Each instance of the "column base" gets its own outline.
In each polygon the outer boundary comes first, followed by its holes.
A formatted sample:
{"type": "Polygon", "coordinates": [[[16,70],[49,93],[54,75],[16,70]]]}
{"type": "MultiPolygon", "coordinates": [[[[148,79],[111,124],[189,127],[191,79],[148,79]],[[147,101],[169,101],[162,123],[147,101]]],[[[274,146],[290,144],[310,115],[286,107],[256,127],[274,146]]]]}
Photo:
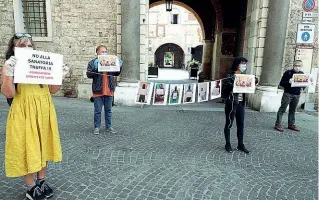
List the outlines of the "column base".
{"type": "MultiPolygon", "coordinates": [[[[276,88],[278,87],[262,86],[258,86],[255,93],[254,94],[250,94],[248,98],[248,106],[255,110],[259,111],[260,112],[278,112],[278,110],[281,104],[281,99],[283,94],[283,90],[280,90],[276,88]]],[[[298,106],[300,108],[301,104],[305,103],[305,97],[306,97],[305,93],[301,93],[300,100],[298,106]]]]}

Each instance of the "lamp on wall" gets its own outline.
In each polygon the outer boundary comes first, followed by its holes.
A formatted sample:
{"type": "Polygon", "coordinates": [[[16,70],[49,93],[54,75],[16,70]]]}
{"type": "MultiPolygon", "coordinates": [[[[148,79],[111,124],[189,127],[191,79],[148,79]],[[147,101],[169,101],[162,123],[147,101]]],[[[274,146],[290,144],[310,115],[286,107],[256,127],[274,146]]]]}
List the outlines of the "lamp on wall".
{"type": "Polygon", "coordinates": [[[166,11],[171,12],[172,10],[173,0],[165,0],[166,7],[166,11]]]}

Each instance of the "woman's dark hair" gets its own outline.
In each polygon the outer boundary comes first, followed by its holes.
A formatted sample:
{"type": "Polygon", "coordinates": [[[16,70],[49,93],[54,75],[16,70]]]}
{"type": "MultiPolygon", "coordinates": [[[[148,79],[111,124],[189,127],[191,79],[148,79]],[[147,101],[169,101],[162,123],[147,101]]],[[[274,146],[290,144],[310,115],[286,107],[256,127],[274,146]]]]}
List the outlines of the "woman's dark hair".
{"type": "Polygon", "coordinates": [[[233,61],[232,68],[231,66],[232,71],[234,71],[238,70],[238,65],[243,62],[248,62],[248,60],[246,58],[240,56],[236,57],[233,61]]]}
{"type": "Polygon", "coordinates": [[[5,59],[7,60],[12,56],[14,56],[14,49],[13,51],[14,47],[14,37],[13,37],[9,40],[8,47],[8,48],[5,54],[5,59]]]}

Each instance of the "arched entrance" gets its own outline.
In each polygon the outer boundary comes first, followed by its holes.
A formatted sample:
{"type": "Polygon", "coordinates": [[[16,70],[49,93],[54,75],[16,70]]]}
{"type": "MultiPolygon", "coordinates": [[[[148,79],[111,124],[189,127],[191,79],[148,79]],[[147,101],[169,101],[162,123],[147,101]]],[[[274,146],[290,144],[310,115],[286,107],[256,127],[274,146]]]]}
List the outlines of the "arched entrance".
{"type": "Polygon", "coordinates": [[[155,66],[157,66],[161,68],[166,67],[170,68],[174,68],[178,69],[182,68],[182,64],[184,63],[185,55],[184,51],[183,50],[179,45],[172,43],[166,43],[157,48],[157,49],[155,52],[154,60],[155,66]]]}

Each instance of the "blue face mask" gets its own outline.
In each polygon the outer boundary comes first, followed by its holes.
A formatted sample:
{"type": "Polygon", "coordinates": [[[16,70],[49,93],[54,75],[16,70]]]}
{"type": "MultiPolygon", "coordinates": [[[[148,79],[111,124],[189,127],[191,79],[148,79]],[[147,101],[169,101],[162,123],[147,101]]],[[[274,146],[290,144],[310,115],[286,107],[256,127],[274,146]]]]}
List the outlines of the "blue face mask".
{"type": "Polygon", "coordinates": [[[247,67],[246,68],[246,64],[241,64],[239,67],[240,72],[242,72],[246,71],[247,67]]]}
{"type": "Polygon", "coordinates": [[[294,67],[294,68],[296,72],[300,72],[301,71],[301,67],[294,67]]]}
{"type": "Polygon", "coordinates": [[[105,52],[103,53],[100,54],[102,55],[107,55],[107,53],[105,52]]]}

